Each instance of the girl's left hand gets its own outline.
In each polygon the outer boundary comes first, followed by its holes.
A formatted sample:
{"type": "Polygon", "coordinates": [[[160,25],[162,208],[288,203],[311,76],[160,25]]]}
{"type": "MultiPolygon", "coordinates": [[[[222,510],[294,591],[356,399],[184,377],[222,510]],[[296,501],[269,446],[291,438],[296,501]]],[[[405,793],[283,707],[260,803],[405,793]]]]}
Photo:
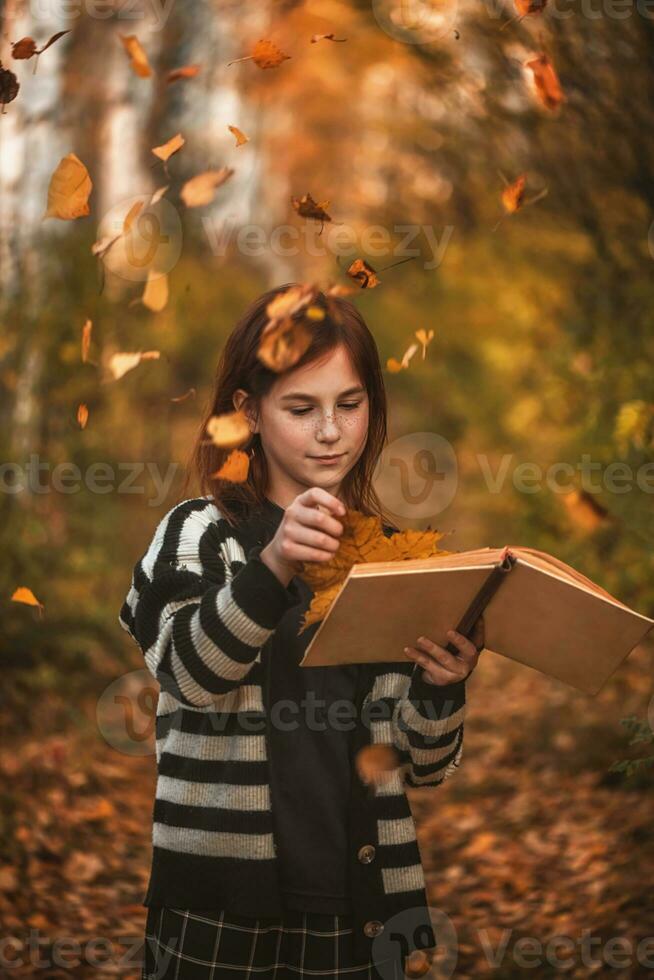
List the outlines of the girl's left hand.
{"type": "Polygon", "coordinates": [[[407,657],[423,667],[425,681],[435,685],[444,685],[465,679],[475,667],[485,644],[483,614],[477,622],[471,640],[452,630],[448,631],[448,638],[459,650],[460,654],[453,654],[434,642],[425,637],[417,638],[416,647],[407,647],[404,651],[407,657]]]}

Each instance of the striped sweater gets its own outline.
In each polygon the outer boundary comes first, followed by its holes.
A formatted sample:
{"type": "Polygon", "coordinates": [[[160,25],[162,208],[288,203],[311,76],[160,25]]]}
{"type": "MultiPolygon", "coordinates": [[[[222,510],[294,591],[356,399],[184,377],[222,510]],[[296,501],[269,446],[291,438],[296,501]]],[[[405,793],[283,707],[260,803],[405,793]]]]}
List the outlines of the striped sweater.
{"type": "MultiPolygon", "coordinates": [[[[286,587],[259,557],[265,541],[253,539],[246,522],[234,528],[224,519],[210,495],[175,504],[160,521],[149,545],[134,567],[131,584],[119,614],[119,623],[141,649],[147,667],[159,684],[156,723],[157,780],[153,812],[151,874],[143,905],[191,908],[223,908],[248,916],[282,915],[272,816],[268,764],[268,713],[265,698],[268,642],[287,610],[302,599],[293,579],[286,587]]],[[[349,817],[349,868],[357,955],[370,956],[370,945],[391,915],[411,909],[406,950],[436,945],[428,914],[424,875],[406,788],[439,785],[455,771],[461,761],[465,710],[465,680],[442,687],[426,683],[420,666],[404,662],[360,665],[353,753],[373,743],[393,744],[401,763],[391,779],[372,787],[363,785],[353,765],[349,817]]]]}

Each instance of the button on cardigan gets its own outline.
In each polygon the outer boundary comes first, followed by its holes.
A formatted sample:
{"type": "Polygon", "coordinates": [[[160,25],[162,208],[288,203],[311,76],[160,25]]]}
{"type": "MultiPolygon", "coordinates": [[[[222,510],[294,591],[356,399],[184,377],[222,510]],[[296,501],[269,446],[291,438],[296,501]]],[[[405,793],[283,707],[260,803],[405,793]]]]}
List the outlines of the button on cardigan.
{"type": "MultiPolygon", "coordinates": [[[[118,622],[141,648],[146,665],[160,685],[156,718],[157,779],[152,818],[152,867],[143,905],[225,909],[249,916],[280,916],[283,910],[271,801],[267,722],[264,699],[266,644],[287,610],[303,599],[295,578],[286,588],[260,557],[261,545],[252,545],[246,526],[231,527],[209,495],[186,500],[172,507],[160,521],[145,553],[136,563],[118,622]]],[[[442,686],[428,684],[420,667],[408,662],[361,665],[356,686],[357,719],[351,738],[351,787],[348,812],[349,872],[356,955],[365,960],[388,918],[405,911],[405,951],[437,945],[428,910],[424,876],[406,786],[437,786],[456,771],[462,756],[465,704],[465,680],[442,686]],[[394,745],[401,763],[392,778],[372,788],[363,785],[353,764],[357,751],[373,742],[394,745]]]]}

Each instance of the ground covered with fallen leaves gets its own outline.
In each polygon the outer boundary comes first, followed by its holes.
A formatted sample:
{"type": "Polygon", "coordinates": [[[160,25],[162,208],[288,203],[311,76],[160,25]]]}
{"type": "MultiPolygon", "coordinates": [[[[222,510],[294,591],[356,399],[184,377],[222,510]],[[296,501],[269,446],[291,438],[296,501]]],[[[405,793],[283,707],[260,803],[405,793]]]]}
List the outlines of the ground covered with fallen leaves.
{"type": "MultiPolygon", "coordinates": [[[[486,651],[469,683],[464,755],[459,772],[440,788],[411,791],[436,926],[448,918],[434,975],[458,977],[649,977],[654,960],[654,942],[637,947],[654,933],[652,776],[642,772],[628,782],[607,770],[614,759],[636,756],[618,719],[630,713],[646,715],[654,657],[651,649],[639,647],[597,697],[591,698],[486,651]],[[564,945],[548,946],[554,937],[568,937],[564,945]],[[448,944],[455,936],[455,954],[448,944]]],[[[97,707],[111,677],[111,664],[105,661],[97,691],[76,705],[55,694],[41,700],[27,721],[2,715],[2,850],[0,854],[0,910],[3,937],[15,937],[3,954],[21,964],[2,968],[0,976],[139,978],[146,910],[141,904],[148,880],[155,767],[151,731],[140,729],[140,755],[122,751],[97,707]]],[[[134,658],[134,682],[142,681],[141,664],[134,658]]]]}

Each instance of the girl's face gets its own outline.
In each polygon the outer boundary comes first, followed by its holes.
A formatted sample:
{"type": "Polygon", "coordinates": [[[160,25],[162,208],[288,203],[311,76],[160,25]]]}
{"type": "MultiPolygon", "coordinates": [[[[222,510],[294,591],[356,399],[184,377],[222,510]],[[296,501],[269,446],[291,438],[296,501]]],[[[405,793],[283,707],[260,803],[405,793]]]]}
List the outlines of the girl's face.
{"type": "Polygon", "coordinates": [[[266,494],[285,509],[299,493],[313,486],[318,486],[337,496],[343,478],[352,468],[363,452],[368,434],[369,405],[365,386],[352,366],[347,349],[339,345],[320,360],[283,374],[261,400],[260,412],[254,431],[259,432],[269,469],[269,484],[266,494]],[[321,462],[316,456],[339,455],[333,462],[321,462]]]}

